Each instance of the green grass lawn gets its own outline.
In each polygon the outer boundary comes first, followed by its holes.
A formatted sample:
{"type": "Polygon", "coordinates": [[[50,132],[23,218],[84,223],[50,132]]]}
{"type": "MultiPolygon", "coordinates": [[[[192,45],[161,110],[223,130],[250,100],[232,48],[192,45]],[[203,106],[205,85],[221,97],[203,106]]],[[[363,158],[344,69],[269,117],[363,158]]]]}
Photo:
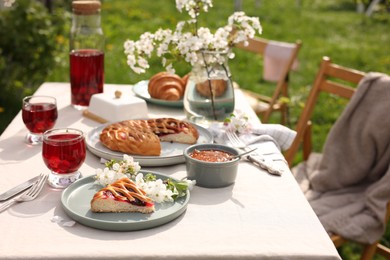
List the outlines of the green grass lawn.
{"type": "MultiPolygon", "coordinates": [[[[297,120],[322,57],[329,56],[335,63],[367,72],[374,71],[390,73],[390,12],[377,12],[370,18],[356,12],[355,0],[316,0],[304,1],[282,0],[244,0],[242,8],[248,16],[259,16],[263,29],[262,37],[275,40],[294,42],[299,39],[304,43],[299,54],[300,67],[298,71],[292,73],[290,82],[292,128],[297,120]],[[298,7],[297,2],[301,3],[298,7]]],[[[160,27],[173,29],[177,22],[187,18],[185,14],[181,14],[176,10],[174,1],[160,0],[151,1],[137,0],[104,0],[102,11],[103,28],[107,39],[106,43],[105,66],[105,83],[131,84],[147,78],[163,69],[156,58],[151,62],[152,66],[146,74],[138,75],[132,72],[126,65],[126,58],[123,52],[123,44],[126,39],[138,39],[139,35],[146,31],[154,32],[160,27]]],[[[243,88],[249,89],[268,94],[272,92],[272,86],[265,84],[261,79],[261,68],[259,59],[242,51],[237,51],[235,59],[229,62],[233,78],[243,88]]],[[[214,29],[225,24],[228,17],[234,10],[233,0],[214,0],[214,8],[207,14],[200,17],[201,25],[214,29]]],[[[321,126],[316,130],[316,143],[320,143],[325,139],[325,134],[339,113],[339,100],[334,100],[333,104],[326,104],[316,112],[316,120],[321,126]]],[[[66,34],[63,39],[64,51],[58,58],[58,65],[51,74],[47,76],[46,81],[69,81],[69,75],[67,44],[68,39],[66,34]]],[[[341,253],[345,259],[359,259],[355,253],[359,249],[355,244],[342,248],[341,253]]],[[[185,66],[179,73],[186,73],[189,68],[185,66]]],[[[388,244],[390,239],[389,230],[386,237],[388,244]]],[[[2,119],[3,127],[9,123],[2,119]]],[[[320,145],[316,145],[316,149],[320,149],[320,145]]]]}
{"type": "MultiPolygon", "coordinates": [[[[296,121],[311,84],[314,79],[321,58],[325,55],[331,57],[334,62],[364,71],[379,71],[387,73],[390,71],[390,34],[388,30],[390,22],[390,14],[375,14],[371,19],[357,13],[354,0],[301,1],[301,6],[296,6],[296,1],[288,0],[267,1],[263,0],[245,0],[242,7],[249,16],[259,16],[263,27],[262,37],[278,40],[294,42],[298,39],[302,40],[303,46],[299,55],[300,69],[291,75],[292,117],[292,123],[296,121]]],[[[126,39],[138,39],[139,35],[146,31],[154,32],[159,28],[174,28],[177,22],[186,18],[186,14],[181,14],[175,9],[174,1],[147,1],[105,0],[103,6],[102,15],[104,32],[107,38],[105,72],[105,83],[115,83],[132,84],[149,77],[162,69],[159,60],[155,59],[151,62],[152,66],[146,74],[138,75],[132,72],[126,65],[126,58],[123,52],[123,44],[126,39]]],[[[272,93],[272,86],[265,84],[261,79],[261,68],[258,59],[242,51],[236,51],[236,58],[229,63],[234,79],[243,88],[251,89],[263,93],[272,93]]],[[[217,0],[208,14],[201,16],[201,25],[213,28],[224,25],[228,17],[233,11],[233,1],[217,0]]],[[[66,66],[57,68],[46,80],[68,81],[68,68],[66,66]]],[[[334,118],[338,114],[328,110],[326,117],[334,118]]],[[[185,67],[178,73],[186,73],[190,68],[185,67]]],[[[68,59],[65,51],[63,59],[68,59]]]]}

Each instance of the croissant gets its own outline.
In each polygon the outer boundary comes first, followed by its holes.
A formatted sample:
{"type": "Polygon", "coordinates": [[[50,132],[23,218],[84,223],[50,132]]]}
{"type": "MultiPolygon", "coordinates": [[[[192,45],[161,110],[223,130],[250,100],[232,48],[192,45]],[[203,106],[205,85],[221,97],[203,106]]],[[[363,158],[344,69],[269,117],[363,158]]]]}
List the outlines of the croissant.
{"type": "Polygon", "coordinates": [[[184,81],[184,86],[187,86],[188,80],[189,82],[190,74],[190,73],[187,74],[182,77],[183,83],[184,81]]]}
{"type": "Polygon", "coordinates": [[[212,79],[211,81],[207,80],[201,83],[197,83],[196,86],[197,91],[203,96],[206,97],[211,97],[210,85],[211,83],[211,87],[214,97],[218,97],[224,94],[226,90],[227,86],[227,82],[225,80],[221,79],[212,79]]]}
{"type": "Polygon", "coordinates": [[[161,72],[156,74],[149,80],[148,89],[149,94],[153,98],[174,101],[178,100],[183,97],[186,83],[182,78],[175,74],[171,74],[167,72],[161,72]]]}

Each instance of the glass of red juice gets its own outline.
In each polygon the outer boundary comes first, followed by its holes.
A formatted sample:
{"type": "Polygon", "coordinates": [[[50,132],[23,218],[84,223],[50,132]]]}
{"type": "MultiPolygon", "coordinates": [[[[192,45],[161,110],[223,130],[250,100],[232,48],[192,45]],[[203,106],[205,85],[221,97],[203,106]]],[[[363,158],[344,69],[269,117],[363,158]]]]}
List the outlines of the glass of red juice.
{"type": "Polygon", "coordinates": [[[48,184],[55,188],[65,188],[81,177],[79,170],[86,158],[86,147],[84,134],[81,130],[70,128],[64,128],[60,129],[54,129],[46,131],[43,135],[42,157],[45,164],[51,171],[48,178],[48,184]]]}
{"type": "Polygon", "coordinates": [[[103,93],[104,75],[104,54],[102,51],[90,49],[82,49],[80,50],[74,50],[70,52],[70,73],[71,95],[71,103],[73,107],[79,110],[86,109],[89,105],[92,94],[103,93]]]}
{"type": "Polygon", "coordinates": [[[23,99],[22,110],[22,118],[25,125],[29,131],[25,138],[25,143],[32,145],[42,144],[42,136],[44,132],[53,128],[56,122],[58,115],[56,100],[54,97],[48,96],[28,96],[23,99]]]}

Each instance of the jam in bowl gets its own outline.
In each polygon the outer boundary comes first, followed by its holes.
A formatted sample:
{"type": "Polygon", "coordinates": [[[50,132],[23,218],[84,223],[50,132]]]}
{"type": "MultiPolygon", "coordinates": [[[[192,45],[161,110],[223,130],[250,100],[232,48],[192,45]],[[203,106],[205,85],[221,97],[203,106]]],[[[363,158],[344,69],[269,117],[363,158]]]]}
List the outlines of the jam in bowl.
{"type": "Polygon", "coordinates": [[[229,161],[233,159],[233,155],[230,153],[220,150],[198,150],[196,149],[190,153],[190,157],[203,161],[212,162],[225,162],[229,161]]]}
{"type": "Polygon", "coordinates": [[[199,186],[209,188],[216,188],[225,187],[231,185],[235,182],[237,174],[238,163],[240,159],[236,156],[240,153],[236,149],[225,145],[215,144],[196,144],[185,149],[184,154],[185,160],[186,162],[187,178],[196,181],[196,185],[199,186]]]}

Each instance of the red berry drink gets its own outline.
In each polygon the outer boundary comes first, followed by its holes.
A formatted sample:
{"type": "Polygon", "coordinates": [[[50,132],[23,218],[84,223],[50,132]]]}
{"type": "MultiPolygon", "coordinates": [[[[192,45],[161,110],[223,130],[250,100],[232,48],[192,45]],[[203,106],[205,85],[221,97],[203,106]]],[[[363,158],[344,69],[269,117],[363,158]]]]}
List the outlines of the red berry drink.
{"type": "Polygon", "coordinates": [[[51,171],[51,173],[48,180],[50,185],[57,188],[64,188],[75,181],[80,177],[79,169],[85,160],[86,156],[86,146],[83,134],[80,130],[67,128],[65,129],[55,129],[45,132],[43,138],[42,155],[44,163],[51,171]]]}
{"type": "Polygon", "coordinates": [[[56,100],[54,97],[48,96],[28,96],[23,99],[22,110],[22,117],[23,121],[29,132],[26,136],[25,140],[27,144],[33,145],[37,145],[42,143],[42,135],[44,132],[53,128],[56,122],[58,116],[56,100]]]}
{"type": "Polygon", "coordinates": [[[98,93],[103,93],[104,75],[104,53],[101,51],[89,49],[84,49],[70,52],[70,72],[71,94],[71,102],[74,107],[78,109],[83,109],[88,106],[92,95],[98,93]]]}
{"type": "Polygon", "coordinates": [[[58,134],[56,135],[49,136],[47,140],[43,143],[43,147],[42,152],[44,161],[47,167],[53,171],[59,174],[66,174],[71,173],[77,171],[85,160],[86,153],[86,149],[84,141],[79,135],[73,134],[58,134]]]}
{"type": "Polygon", "coordinates": [[[52,129],[54,126],[58,115],[57,110],[56,104],[45,103],[29,104],[29,103],[22,107],[22,115],[23,121],[26,126],[31,133],[42,134],[47,130],[52,129]]]}

